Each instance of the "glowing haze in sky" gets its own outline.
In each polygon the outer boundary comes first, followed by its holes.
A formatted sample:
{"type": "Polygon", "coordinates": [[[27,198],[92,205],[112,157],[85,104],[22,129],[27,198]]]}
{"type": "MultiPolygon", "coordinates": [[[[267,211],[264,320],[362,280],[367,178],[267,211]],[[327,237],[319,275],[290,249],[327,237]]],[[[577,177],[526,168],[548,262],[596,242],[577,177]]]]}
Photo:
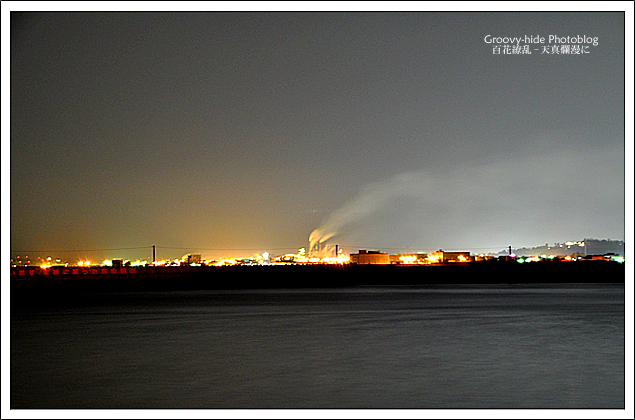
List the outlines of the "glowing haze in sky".
{"type": "Polygon", "coordinates": [[[437,248],[496,252],[510,245],[517,247],[588,238],[624,239],[624,77],[624,14],[612,13],[44,13],[11,15],[10,168],[11,251],[86,251],[40,254],[88,258],[149,258],[151,245],[157,245],[158,258],[175,258],[192,251],[208,257],[278,254],[309,246],[309,235],[353,253],[358,247],[392,250],[429,251],[437,248]],[[550,36],[597,36],[598,46],[589,45],[588,54],[543,54],[538,44],[531,55],[496,54],[484,37],[550,36]]]}

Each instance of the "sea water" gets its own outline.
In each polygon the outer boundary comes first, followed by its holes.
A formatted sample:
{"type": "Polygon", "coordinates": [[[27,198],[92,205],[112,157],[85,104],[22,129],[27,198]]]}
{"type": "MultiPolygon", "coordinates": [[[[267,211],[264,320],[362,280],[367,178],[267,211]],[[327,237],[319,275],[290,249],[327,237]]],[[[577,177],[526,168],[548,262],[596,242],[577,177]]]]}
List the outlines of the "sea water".
{"type": "Polygon", "coordinates": [[[208,291],[80,294],[61,305],[51,304],[11,310],[11,408],[623,408],[625,403],[624,380],[624,285],[557,285],[503,285],[351,288],[347,289],[208,291]]]}

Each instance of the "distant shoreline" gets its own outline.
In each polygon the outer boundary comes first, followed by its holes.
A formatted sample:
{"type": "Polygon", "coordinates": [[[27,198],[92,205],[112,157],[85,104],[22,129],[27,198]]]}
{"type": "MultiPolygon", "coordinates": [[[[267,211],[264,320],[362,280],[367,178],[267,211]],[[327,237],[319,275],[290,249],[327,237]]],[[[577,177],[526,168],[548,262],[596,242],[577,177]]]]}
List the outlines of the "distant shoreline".
{"type": "Polygon", "coordinates": [[[193,267],[157,270],[143,268],[131,274],[102,274],[34,275],[11,276],[11,293],[63,293],[113,291],[209,290],[303,288],[337,288],[359,286],[423,286],[435,284],[480,284],[587,283],[625,283],[625,264],[603,261],[582,261],[578,262],[543,262],[524,264],[508,262],[411,266],[354,265],[342,266],[246,266],[224,267],[193,267]]]}

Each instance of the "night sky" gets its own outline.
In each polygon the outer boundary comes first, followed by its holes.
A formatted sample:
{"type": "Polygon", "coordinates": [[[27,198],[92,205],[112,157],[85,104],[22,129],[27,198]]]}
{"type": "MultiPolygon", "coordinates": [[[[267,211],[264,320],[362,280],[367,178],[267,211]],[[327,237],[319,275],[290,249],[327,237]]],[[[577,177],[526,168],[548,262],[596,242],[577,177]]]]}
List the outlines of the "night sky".
{"type": "Polygon", "coordinates": [[[150,258],[150,245],[157,245],[157,258],[177,258],[188,252],[210,257],[279,254],[306,247],[311,233],[354,253],[358,248],[390,251],[470,250],[475,253],[497,252],[510,245],[518,247],[591,238],[625,240],[624,13],[61,13],[11,14],[10,89],[10,244],[12,256],[17,252],[73,258],[150,258]],[[496,54],[484,36],[505,37],[548,35],[598,37],[598,45],[586,44],[588,54],[543,54],[541,48],[556,43],[535,44],[531,55],[496,54]]]}

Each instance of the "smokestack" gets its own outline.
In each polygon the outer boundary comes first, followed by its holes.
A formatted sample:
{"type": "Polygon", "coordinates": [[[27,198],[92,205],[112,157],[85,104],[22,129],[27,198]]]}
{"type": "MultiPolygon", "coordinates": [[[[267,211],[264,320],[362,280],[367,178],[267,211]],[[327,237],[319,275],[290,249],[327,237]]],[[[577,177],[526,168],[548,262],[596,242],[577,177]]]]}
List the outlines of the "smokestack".
{"type": "Polygon", "coordinates": [[[337,259],[338,253],[338,244],[336,244],[335,247],[335,256],[337,259]]]}
{"type": "Polygon", "coordinates": [[[152,262],[155,263],[156,259],[156,246],[154,245],[152,245],[152,262]]]}

